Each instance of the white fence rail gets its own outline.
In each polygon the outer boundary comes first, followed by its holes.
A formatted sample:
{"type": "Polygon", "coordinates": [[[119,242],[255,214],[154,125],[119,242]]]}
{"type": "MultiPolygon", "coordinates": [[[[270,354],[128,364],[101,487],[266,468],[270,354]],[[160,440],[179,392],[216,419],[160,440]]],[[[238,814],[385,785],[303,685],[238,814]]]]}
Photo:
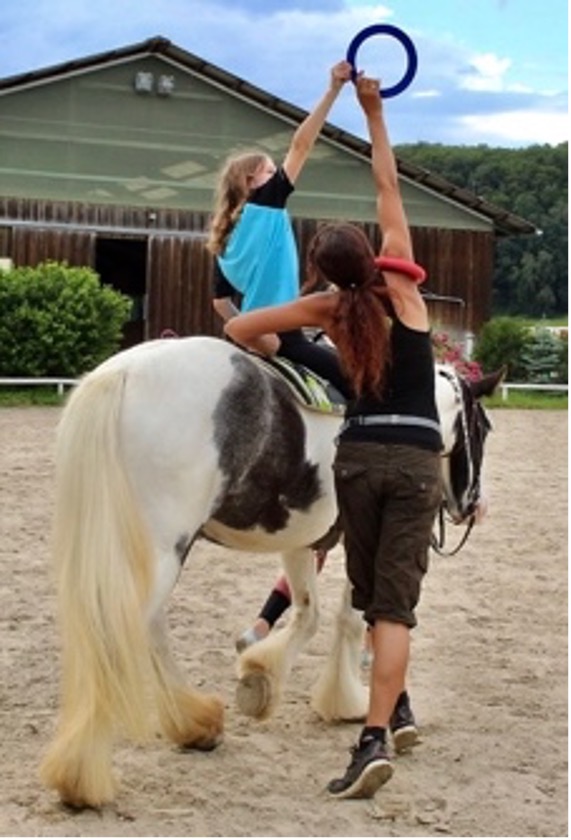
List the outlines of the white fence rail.
{"type": "Polygon", "coordinates": [[[49,386],[53,385],[57,387],[58,395],[63,395],[65,388],[74,386],[78,381],[77,379],[57,377],[51,378],[0,378],[0,385],[13,386],[26,386],[30,385],[49,386]]]}

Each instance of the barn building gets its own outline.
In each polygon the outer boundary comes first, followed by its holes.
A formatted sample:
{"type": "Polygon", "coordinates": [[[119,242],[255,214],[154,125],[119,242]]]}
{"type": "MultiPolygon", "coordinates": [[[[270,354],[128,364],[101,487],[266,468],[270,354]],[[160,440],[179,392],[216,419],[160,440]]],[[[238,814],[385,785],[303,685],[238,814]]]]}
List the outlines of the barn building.
{"type": "MultiPolygon", "coordinates": [[[[133,45],[0,80],[0,257],[9,265],[34,265],[47,258],[95,268],[103,280],[129,295],[133,301],[131,320],[125,329],[124,345],[155,337],[166,327],[183,334],[220,334],[220,324],[210,305],[212,260],[203,245],[217,172],[228,152],[258,146],[279,160],[285,152],[292,132],[307,113],[158,36],[133,45]]],[[[497,237],[534,233],[534,225],[427,171],[398,160],[399,176],[418,261],[428,269],[426,288],[435,322],[459,333],[476,332],[491,313],[494,248],[497,237]]],[[[361,224],[375,238],[375,203],[370,176],[370,143],[327,122],[289,204],[302,256],[319,221],[343,218],[361,224]]]]}

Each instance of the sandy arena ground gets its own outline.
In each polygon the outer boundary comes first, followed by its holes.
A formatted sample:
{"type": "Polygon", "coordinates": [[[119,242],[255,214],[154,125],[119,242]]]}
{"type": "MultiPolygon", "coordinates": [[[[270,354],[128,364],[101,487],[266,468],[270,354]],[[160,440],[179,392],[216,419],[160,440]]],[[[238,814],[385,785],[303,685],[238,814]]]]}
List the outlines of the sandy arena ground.
{"type": "Polygon", "coordinates": [[[161,740],[144,747],[119,746],[114,759],[122,787],[114,807],[72,815],[38,781],[38,764],[55,722],[58,678],[58,642],[53,619],[54,600],[49,577],[49,537],[53,482],[53,439],[59,408],[0,409],[1,626],[0,737],[0,833],[4,836],[511,836],[567,836],[567,412],[491,411],[495,430],[489,438],[485,476],[491,512],[457,557],[432,559],[413,637],[410,687],[423,738],[415,753],[396,758],[394,776],[372,801],[331,801],[323,790],[327,781],[344,769],[358,724],[328,726],[316,719],[308,704],[309,689],[324,658],[343,579],[342,553],[333,551],[321,577],[322,619],[319,631],[299,659],[276,717],[261,724],[242,717],[235,707],[234,639],[256,613],[278,568],[278,558],[235,554],[204,544],[194,550],[171,601],[170,616],[175,653],[195,685],[223,696],[227,709],[225,742],[214,753],[182,753],[161,740]]]}

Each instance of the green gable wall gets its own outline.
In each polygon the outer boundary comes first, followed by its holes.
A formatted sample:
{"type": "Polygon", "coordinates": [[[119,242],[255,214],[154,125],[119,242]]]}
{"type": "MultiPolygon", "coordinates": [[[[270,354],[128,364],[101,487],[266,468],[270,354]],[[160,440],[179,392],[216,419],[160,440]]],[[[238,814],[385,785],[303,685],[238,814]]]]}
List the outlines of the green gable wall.
{"type": "MultiPolygon", "coordinates": [[[[229,151],[255,147],[264,149],[278,161],[283,158],[295,124],[235,92],[230,92],[159,55],[132,59],[3,93],[0,97],[0,195],[128,206],[208,211],[211,207],[218,168],[229,151]],[[137,73],[152,74],[153,90],[147,93],[134,91],[137,73]],[[156,88],[160,80],[172,80],[174,86],[171,95],[160,95],[156,88]]],[[[375,207],[369,160],[324,139],[317,143],[290,204],[292,213],[300,217],[326,219],[343,218],[358,221],[375,221],[375,207]]],[[[401,178],[402,191],[411,226],[491,231],[492,221],[457,205],[411,181],[401,178]]]]}

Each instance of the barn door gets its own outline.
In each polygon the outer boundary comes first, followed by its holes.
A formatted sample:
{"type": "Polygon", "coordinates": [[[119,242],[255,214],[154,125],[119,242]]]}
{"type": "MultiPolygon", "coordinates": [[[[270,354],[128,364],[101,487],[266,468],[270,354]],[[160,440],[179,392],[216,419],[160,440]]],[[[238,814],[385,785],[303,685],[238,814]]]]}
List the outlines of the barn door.
{"type": "Polygon", "coordinates": [[[159,235],[150,238],[149,245],[147,291],[148,338],[157,338],[164,329],[170,329],[181,335],[220,335],[220,325],[211,305],[211,291],[212,259],[206,250],[203,236],[159,235]]]}
{"type": "Polygon", "coordinates": [[[95,268],[102,282],[129,297],[131,304],[130,312],[127,320],[123,326],[121,348],[126,348],[143,341],[146,336],[146,311],[147,241],[145,237],[122,236],[104,236],[98,235],[95,250],[95,268]]]}

